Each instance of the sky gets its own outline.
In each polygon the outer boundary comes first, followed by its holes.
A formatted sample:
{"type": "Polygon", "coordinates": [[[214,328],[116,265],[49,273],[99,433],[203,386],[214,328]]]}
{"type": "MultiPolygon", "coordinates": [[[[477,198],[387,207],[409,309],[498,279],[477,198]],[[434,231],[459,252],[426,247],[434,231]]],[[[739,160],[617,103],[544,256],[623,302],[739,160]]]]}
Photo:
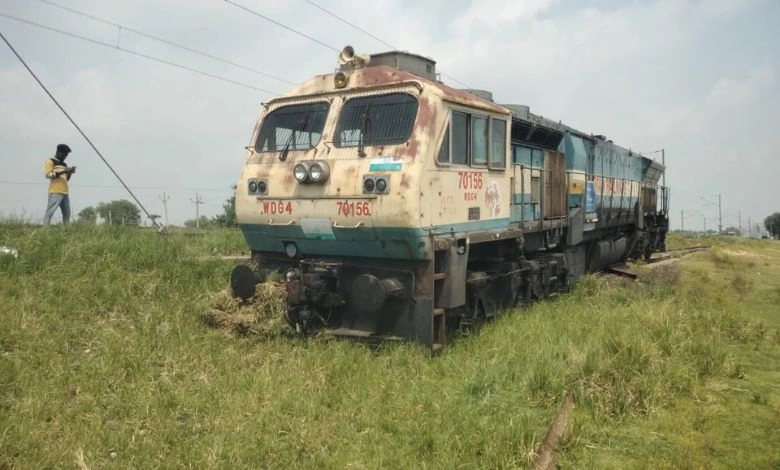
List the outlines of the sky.
{"type": "MultiPolygon", "coordinates": [[[[247,145],[262,103],[317,74],[332,72],[337,65],[337,51],[349,43],[360,53],[376,53],[394,48],[433,57],[445,84],[491,90],[496,102],[530,105],[531,111],[660,159],[663,148],[672,197],[671,228],[716,228],[720,194],[724,227],[757,222],[780,209],[780,134],[775,127],[780,120],[780,0],[375,0],[371,2],[338,0],[232,0],[316,40],[308,39],[223,0],[50,0],[119,25],[123,28],[74,14],[40,0],[0,0],[0,12],[234,81],[229,82],[19,22],[0,16],[0,30],[65,108],[152,214],[164,214],[162,196],[166,194],[171,225],[194,218],[196,193],[203,201],[199,211],[208,216],[219,214],[240,175],[247,145]],[[252,69],[247,70],[149,39],[128,29],[165,39],[252,69]],[[316,8],[317,4],[370,34],[366,34],[316,8]]],[[[129,197],[112,174],[4,44],[0,44],[0,215],[39,221],[45,209],[47,186],[42,167],[60,142],[73,148],[68,163],[79,167],[70,184],[73,213],[100,202],[129,197]]]]}

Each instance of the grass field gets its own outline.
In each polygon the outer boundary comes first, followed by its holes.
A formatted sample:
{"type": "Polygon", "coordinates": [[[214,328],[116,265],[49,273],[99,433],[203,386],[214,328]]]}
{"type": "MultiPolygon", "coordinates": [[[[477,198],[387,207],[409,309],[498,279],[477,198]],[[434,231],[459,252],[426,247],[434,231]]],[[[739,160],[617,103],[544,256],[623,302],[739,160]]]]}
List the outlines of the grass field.
{"type": "Polygon", "coordinates": [[[711,242],[715,247],[653,270],[642,266],[640,282],[628,283],[587,276],[571,294],[513,313],[487,325],[479,335],[457,340],[443,355],[433,358],[416,345],[398,344],[372,349],[346,341],[246,337],[206,326],[200,318],[216,294],[225,287],[233,263],[212,255],[240,254],[245,248],[239,232],[218,230],[198,237],[176,234],[166,239],[149,232],[73,225],[46,230],[4,223],[0,228],[0,244],[16,247],[19,258],[0,257],[0,468],[150,468],[191,467],[286,468],[526,468],[566,390],[575,392],[574,429],[559,451],[562,468],[780,468],[780,242],[728,238],[701,240],[671,238],[670,247],[711,242]]]}

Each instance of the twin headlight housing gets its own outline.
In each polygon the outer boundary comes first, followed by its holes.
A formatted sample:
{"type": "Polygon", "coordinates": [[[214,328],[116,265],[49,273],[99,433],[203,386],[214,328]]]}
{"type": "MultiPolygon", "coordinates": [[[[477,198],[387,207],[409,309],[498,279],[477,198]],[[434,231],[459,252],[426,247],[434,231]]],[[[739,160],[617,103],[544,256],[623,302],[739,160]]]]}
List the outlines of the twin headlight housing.
{"type": "Polygon", "coordinates": [[[317,184],[321,184],[328,180],[329,174],[329,167],[327,163],[323,161],[314,161],[312,162],[300,162],[295,165],[293,169],[293,175],[298,182],[304,184],[312,183],[317,184]]]}

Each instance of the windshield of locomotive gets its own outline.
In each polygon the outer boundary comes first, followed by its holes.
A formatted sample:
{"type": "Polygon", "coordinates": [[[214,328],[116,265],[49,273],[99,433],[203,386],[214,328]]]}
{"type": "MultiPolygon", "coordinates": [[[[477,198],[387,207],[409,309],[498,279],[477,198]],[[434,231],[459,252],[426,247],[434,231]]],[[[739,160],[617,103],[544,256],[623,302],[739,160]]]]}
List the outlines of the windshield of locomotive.
{"type": "Polygon", "coordinates": [[[393,93],[381,95],[358,97],[350,99],[342,107],[334,139],[334,146],[339,147],[355,147],[377,145],[391,145],[406,142],[411,136],[418,109],[418,100],[413,96],[406,93],[393,93]]]}
{"type": "Polygon", "coordinates": [[[312,103],[283,106],[272,111],[264,118],[255,146],[255,152],[273,152],[293,150],[308,150],[314,148],[320,141],[327,114],[330,106],[329,102],[312,103]]]}

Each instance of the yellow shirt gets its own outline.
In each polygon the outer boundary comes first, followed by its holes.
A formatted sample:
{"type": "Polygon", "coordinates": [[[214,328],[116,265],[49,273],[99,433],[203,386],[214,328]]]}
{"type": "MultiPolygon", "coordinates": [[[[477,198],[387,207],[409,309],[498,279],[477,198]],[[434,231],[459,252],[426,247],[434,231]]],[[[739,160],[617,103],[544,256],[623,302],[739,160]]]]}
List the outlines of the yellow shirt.
{"type": "Polygon", "coordinates": [[[48,159],[45,164],[45,175],[47,179],[50,179],[49,193],[62,194],[68,194],[68,182],[69,176],[64,174],[56,176],[54,172],[58,170],[65,170],[68,166],[58,163],[56,165],[53,159],[48,159]]]}

